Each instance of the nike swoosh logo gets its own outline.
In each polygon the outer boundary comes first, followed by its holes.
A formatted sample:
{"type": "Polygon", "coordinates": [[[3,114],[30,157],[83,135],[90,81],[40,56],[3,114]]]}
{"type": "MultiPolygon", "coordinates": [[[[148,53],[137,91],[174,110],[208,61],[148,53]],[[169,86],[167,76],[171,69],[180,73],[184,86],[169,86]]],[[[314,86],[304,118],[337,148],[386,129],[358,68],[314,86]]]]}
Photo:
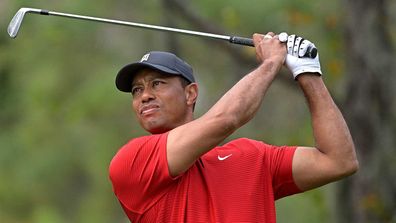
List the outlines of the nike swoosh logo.
{"type": "Polygon", "coordinates": [[[223,157],[222,158],[219,154],[218,156],[218,160],[222,161],[230,157],[231,156],[233,155],[231,154],[228,155],[223,157]]]}

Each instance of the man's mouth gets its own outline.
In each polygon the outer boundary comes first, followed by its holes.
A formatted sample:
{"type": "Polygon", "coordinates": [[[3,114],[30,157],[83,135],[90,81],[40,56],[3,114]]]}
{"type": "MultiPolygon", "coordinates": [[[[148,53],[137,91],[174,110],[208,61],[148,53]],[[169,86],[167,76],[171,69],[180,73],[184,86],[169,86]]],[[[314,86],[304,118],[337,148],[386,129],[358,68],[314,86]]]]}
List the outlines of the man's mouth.
{"type": "Polygon", "coordinates": [[[140,110],[140,114],[143,115],[148,115],[153,113],[157,111],[158,109],[159,111],[159,106],[155,105],[145,105],[147,106],[143,106],[140,110]]]}

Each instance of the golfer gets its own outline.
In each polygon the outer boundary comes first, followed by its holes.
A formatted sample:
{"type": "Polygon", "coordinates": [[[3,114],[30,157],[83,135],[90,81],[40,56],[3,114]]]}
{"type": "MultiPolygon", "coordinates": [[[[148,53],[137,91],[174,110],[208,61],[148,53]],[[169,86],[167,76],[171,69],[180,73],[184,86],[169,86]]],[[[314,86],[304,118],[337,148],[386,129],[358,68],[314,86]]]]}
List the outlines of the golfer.
{"type": "Polygon", "coordinates": [[[120,91],[132,93],[132,107],[141,126],[151,134],[131,140],[118,151],[110,163],[109,172],[114,192],[127,216],[131,222],[261,222],[276,223],[275,200],[294,194],[306,191],[353,174],[358,168],[354,145],[344,118],[333,101],[322,79],[318,55],[314,59],[302,57],[309,47],[314,46],[311,42],[295,35],[288,36],[287,41],[280,41],[279,36],[271,32],[264,35],[254,33],[253,38],[257,57],[260,63],[256,69],[246,75],[221,97],[205,114],[198,118],[194,118],[193,113],[198,94],[198,86],[194,78],[192,68],[185,62],[171,53],[154,51],[144,55],[141,61],[127,65],[120,70],[116,78],[116,86],[120,91]],[[305,95],[311,115],[315,147],[295,146],[276,146],[246,138],[237,139],[221,145],[223,140],[254,117],[268,89],[284,64],[289,69],[305,95]]]}

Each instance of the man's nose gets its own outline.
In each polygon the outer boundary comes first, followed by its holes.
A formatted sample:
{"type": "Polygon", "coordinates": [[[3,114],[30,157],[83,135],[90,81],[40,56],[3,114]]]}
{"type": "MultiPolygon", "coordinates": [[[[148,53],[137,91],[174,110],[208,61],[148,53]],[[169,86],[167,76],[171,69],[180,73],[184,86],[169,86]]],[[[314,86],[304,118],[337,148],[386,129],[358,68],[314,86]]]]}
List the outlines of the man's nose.
{"type": "Polygon", "coordinates": [[[150,88],[145,88],[142,93],[141,98],[142,102],[147,102],[152,100],[155,99],[155,96],[150,88]]]}

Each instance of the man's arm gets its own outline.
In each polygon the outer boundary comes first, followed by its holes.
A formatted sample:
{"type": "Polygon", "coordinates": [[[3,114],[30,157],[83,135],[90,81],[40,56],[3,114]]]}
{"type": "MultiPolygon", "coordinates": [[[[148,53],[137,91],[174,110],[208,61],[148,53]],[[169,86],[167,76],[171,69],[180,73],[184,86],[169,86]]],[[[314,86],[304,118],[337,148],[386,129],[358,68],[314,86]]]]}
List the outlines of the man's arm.
{"type": "Polygon", "coordinates": [[[306,73],[298,76],[297,80],[307,100],[311,114],[313,131],[316,145],[316,148],[304,147],[298,147],[294,155],[292,168],[295,182],[301,190],[308,190],[345,177],[352,174],[358,170],[358,163],[353,142],[346,123],[341,113],[337,107],[323,82],[321,77],[315,74],[306,73]]]}
{"type": "Polygon", "coordinates": [[[256,54],[258,58],[262,63],[259,67],[244,77],[236,84],[206,113],[201,117],[184,125],[177,127],[169,132],[167,144],[167,156],[170,175],[176,176],[184,172],[201,156],[216,146],[237,129],[250,120],[254,116],[258,109],[266,92],[285,60],[286,50],[285,46],[276,38],[271,38],[264,39],[263,35],[255,34],[253,38],[256,47],[256,54]]]}

